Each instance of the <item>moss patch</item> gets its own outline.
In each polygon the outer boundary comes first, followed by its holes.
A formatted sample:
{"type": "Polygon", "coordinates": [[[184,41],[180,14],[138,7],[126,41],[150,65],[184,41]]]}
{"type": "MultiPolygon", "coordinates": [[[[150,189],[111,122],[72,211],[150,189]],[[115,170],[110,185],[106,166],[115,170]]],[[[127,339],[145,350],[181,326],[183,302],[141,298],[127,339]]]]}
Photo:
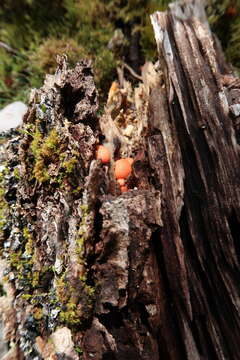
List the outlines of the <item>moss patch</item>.
{"type": "Polygon", "coordinates": [[[48,170],[48,165],[53,161],[58,159],[60,151],[60,142],[56,129],[51,130],[48,136],[44,140],[42,135],[37,128],[33,135],[33,139],[30,148],[34,157],[35,163],[33,169],[33,174],[37,181],[41,183],[45,182],[51,179],[48,170]]]}
{"type": "Polygon", "coordinates": [[[74,285],[70,283],[67,278],[67,274],[65,272],[56,282],[56,296],[57,300],[56,303],[60,305],[61,310],[59,314],[59,320],[63,323],[70,327],[74,327],[79,326],[87,320],[92,315],[92,311],[94,302],[95,289],[86,283],[86,278],[82,277],[74,281],[74,285]]]}
{"type": "Polygon", "coordinates": [[[6,201],[4,196],[5,194],[5,177],[7,174],[7,170],[6,168],[0,172],[0,247],[2,247],[2,244],[4,236],[3,231],[6,224],[7,218],[8,209],[8,205],[6,201]]]}

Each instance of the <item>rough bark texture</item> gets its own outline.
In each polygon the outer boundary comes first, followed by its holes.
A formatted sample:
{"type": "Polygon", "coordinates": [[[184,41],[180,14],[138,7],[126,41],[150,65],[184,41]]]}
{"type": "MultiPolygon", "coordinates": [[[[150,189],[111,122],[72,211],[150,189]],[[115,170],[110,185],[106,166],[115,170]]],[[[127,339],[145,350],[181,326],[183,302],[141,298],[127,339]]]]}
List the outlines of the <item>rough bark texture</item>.
{"type": "Polygon", "coordinates": [[[17,359],[152,360],[167,359],[172,360],[239,359],[238,347],[240,326],[239,309],[239,263],[240,197],[239,136],[240,94],[237,80],[226,65],[218,44],[208,29],[201,4],[196,1],[188,1],[182,6],[178,3],[171,6],[169,12],[153,14],[152,20],[159,53],[159,64],[146,63],[142,71],[143,83],[133,90],[127,81],[121,89],[115,84],[112,88],[103,115],[97,117],[97,96],[89,62],[81,62],[71,71],[62,58],[56,76],[47,77],[43,88],[33,93],[23,132],[9,141],[5,151],[8,158],[0,181],[6,192],[1,197],[4,219],[2,224],[2,255],[0,275],[5,281],[0,302],[5,339],[11,345],[3,360],[17,359]],[[114,178],[114,161],[121,157],[134,157],[133,172],[128,181],[129,192],[121,194],[114,178]],[[111,162],[108,166],[95,159],[96,145],[104,140],[113,152],[111,162]]]}

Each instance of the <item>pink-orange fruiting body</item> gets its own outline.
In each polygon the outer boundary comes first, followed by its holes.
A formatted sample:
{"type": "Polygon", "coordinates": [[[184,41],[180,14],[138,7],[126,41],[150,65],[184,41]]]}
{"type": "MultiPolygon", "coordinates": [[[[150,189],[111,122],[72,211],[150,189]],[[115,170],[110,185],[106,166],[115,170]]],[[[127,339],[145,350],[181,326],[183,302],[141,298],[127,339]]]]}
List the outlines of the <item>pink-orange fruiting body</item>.
{"type": "Polygon", "coordinates": [[[126,158],[126,159],[130,164],[132,166],[134,160],[131,158],[126,158]]]}
{"type": "Polygon", "coordinates": [[[126,179],[131,173],[132,169],[130,164],[128,160],[126,159],[120,159],[116,161],[115,166],[115,175],[116,179],[126,179]]]}
{"type": "Polygon", "coordinates": [[[129,191],[128,190],[127,186],[121,186],[120,189],[122,193],[125,192],[129,191]]]}
{"type": "Polygon", "coordinates": [[[100,159],[104,165],[105,164],[106,164],[110,162],[110,152],[108,148],[102,145],[99,145],[97,148],[96,155],[96,159],[100,159]]]}

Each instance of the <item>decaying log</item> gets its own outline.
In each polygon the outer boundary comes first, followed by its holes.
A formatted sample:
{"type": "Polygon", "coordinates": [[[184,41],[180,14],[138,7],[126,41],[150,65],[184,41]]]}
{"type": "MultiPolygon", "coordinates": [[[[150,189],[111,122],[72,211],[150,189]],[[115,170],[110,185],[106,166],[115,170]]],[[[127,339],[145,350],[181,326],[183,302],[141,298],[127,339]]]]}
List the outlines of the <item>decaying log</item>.
{"type": "Polygon", "coordinates": [[[170,242],[181,248],[178,258],[181,265],[178,285],[173,281],[177,271],[173,269],[172,257],[167,248],[171,246],[166,244],[167,235],[161,241],[167,279],[173,299],[175,310],[174,320],[179,331],[184,353],[180,355],[180,348],[171,358],[202,359],[201,358],[238,359],[239,317],[239,285],[237,280],[239,271],[239,251],[238,236],[240,211],[239,206],[239,151],[237,119],[231,116],[232,102],[239,103],[239,93],[237,89],[229,89],[223,79],[234,77],[227,73],[227,65],[222,63],[223,57],[208,28],[198,16],[200,3],[196,1],[182,7],[177,4],[172,4],[170,14],[155,13],[151,18],[159,51],[161,64],[163,68],[167,94],[169,121],[172,131],[170,136],[176,141],[180,149],[181,167],[171,158],[177,147],[172,152],[165,135],[161,130],[169,172],[167,181],[166,174],[166,162],[163,166],[161,180],[163,184],[163,194],[167,195],[167,209],[163,210],[163,232],[171,221],[176,221],[170,242]],[[177,193],[178,187],[171,181],[180,174],[182,169],[184,173],[184,187],[183,202],[179,210],[174,199],[172,210],[169,214],[171,192],[177,193]],[[180,287],[181,276],[186,282],[180,287]]]}
{"type": "Polygon", "coordinates": [[[0,179],[1,191],[1,249],[0,278],[3,283],[0,300],[1,322],[10,351],[4,349],[4,360],[19,359],[149,360],[168,360],[238,359],[239,321],[239,271],[240,249],[238,235],[240,229],[239,156],[239,131],[240,99],[239,82],[225,62],[218,43],[209,30],[201,3],[197,0],[172,4],[166,13],[154,13],[151,17],[159,53],[158,64],[146,63],[142,70],[142,82],[135,90],[127,80],[120,86],[113,84],[103,115],[98,115],[97,93],[94,84],[92,70],[89,61],[80,62],[70,71],[64,58],[59,58],[59,68],[54,76],[48,76],[43,87],[33,92],[22,130],[4,145],[4,168],[0,179]],[[133,157],[132,173],[127,181],[128,191],[122,194],[114,177],[114,162],[121,157],[133,157]],[[111,152],[111,162],[106,165],[95,159],[96,146],[104,142],[111,152]]]}

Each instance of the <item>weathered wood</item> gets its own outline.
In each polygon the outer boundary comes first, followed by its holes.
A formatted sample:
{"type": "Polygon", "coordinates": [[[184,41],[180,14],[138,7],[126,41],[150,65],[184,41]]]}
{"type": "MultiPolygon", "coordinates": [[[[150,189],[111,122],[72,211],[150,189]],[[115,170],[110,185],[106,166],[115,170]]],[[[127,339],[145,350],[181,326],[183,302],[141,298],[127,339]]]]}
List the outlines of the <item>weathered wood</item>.
{"type": "MultiPolygon", "coordinates": [[[[220,71],[228,69],[223,62],[223,55],[219,56],[219,48],[214,48],[214,40],[207,26],[198,18],[198,11],[202,4],[197,1],[181,7],[177,4],[172,4],[170,13],[157,13],[151,16],[160,55],[160,60],[164,73],[173,138],[177,143],[180,149],[181,162],[184,173],[184,192],[182,208],[177,221],[183,245],[183,255],[187,270],[187,286],[181,296],[173,286],[171,268],[167,261],[169,257],[164,241],[162,241],[168,280],[172,293],[176,317],[185,351],[185,357],[189,359],[211,358],[222,359],[238,359],[239,319],[239,286],[238,282],[239,266],[239,253],[238,236],[240,211],[239,206],[239,147],[234,124],[236,120],[231,118],[230,108],[232,100],[230,95],[233,91],[228,89],[223,80],[227,74],[220,71]]],[[[167,155],[171,152],[169,146],[165,146],[169,169],[182,169],[167,155]]],[[[163,185],[169,188],[169,183],[174,176],[170,175],[167,184],[163,185]]],[[[173,182],[169,189],[178,189],[173,182]]],[[[233,100],[239,103],[239,96],[233,100]]],[[[165,164],[162,171],[166,172],[165,164]]],[[[174,217],[174,210],[170,216],[174,217]]],[[[164,229],[166,224],[163,218],[164,229]]],[[[177,242],[172,237],[173,243],[177,242]]]]}
{"type": "Polygon", "coordinates": [[[59,59],[59,67],[55,76],[47,77],[43,88],[33,92],[23,131],[7,144],[7,171],[1,182],[5,183],[6,195],[0,201],[4,204],[6,217],[1,240],[3,259],[1,269],[8,263],[8,270],[0,273],[9,282],[4,286],[8,300],[4,308],[0,300],[7,341],[11,342],[11,348],[5,360],[14,358],[24,359],[145,360],[168,360],[238,359],[239,319],[239,248],[238,240],[240,212],[239,175],[239,108],[240,100],[238,82],[225,62],[218,43],[209,30],[201,3],[197,1],[171,4],[169,12],[153,14],[152,19],[159,55],[159,62],[154,65],[148,62],[142,69],[142,83],[134,89],[124,80],[122,88],[113,84],[103,115],[97,117],[97,99],[90,63],[81,61],[74,70],[69,70],[64,59],[59,59]],[[134,157],[133,172],[127,182],[129,191],[122,195],[114,177],[114,162],[121,157],[134,157]],[[94,157],[98,142],[105,142],[112,152],[111,164],[104,165],[94,157]]]}

